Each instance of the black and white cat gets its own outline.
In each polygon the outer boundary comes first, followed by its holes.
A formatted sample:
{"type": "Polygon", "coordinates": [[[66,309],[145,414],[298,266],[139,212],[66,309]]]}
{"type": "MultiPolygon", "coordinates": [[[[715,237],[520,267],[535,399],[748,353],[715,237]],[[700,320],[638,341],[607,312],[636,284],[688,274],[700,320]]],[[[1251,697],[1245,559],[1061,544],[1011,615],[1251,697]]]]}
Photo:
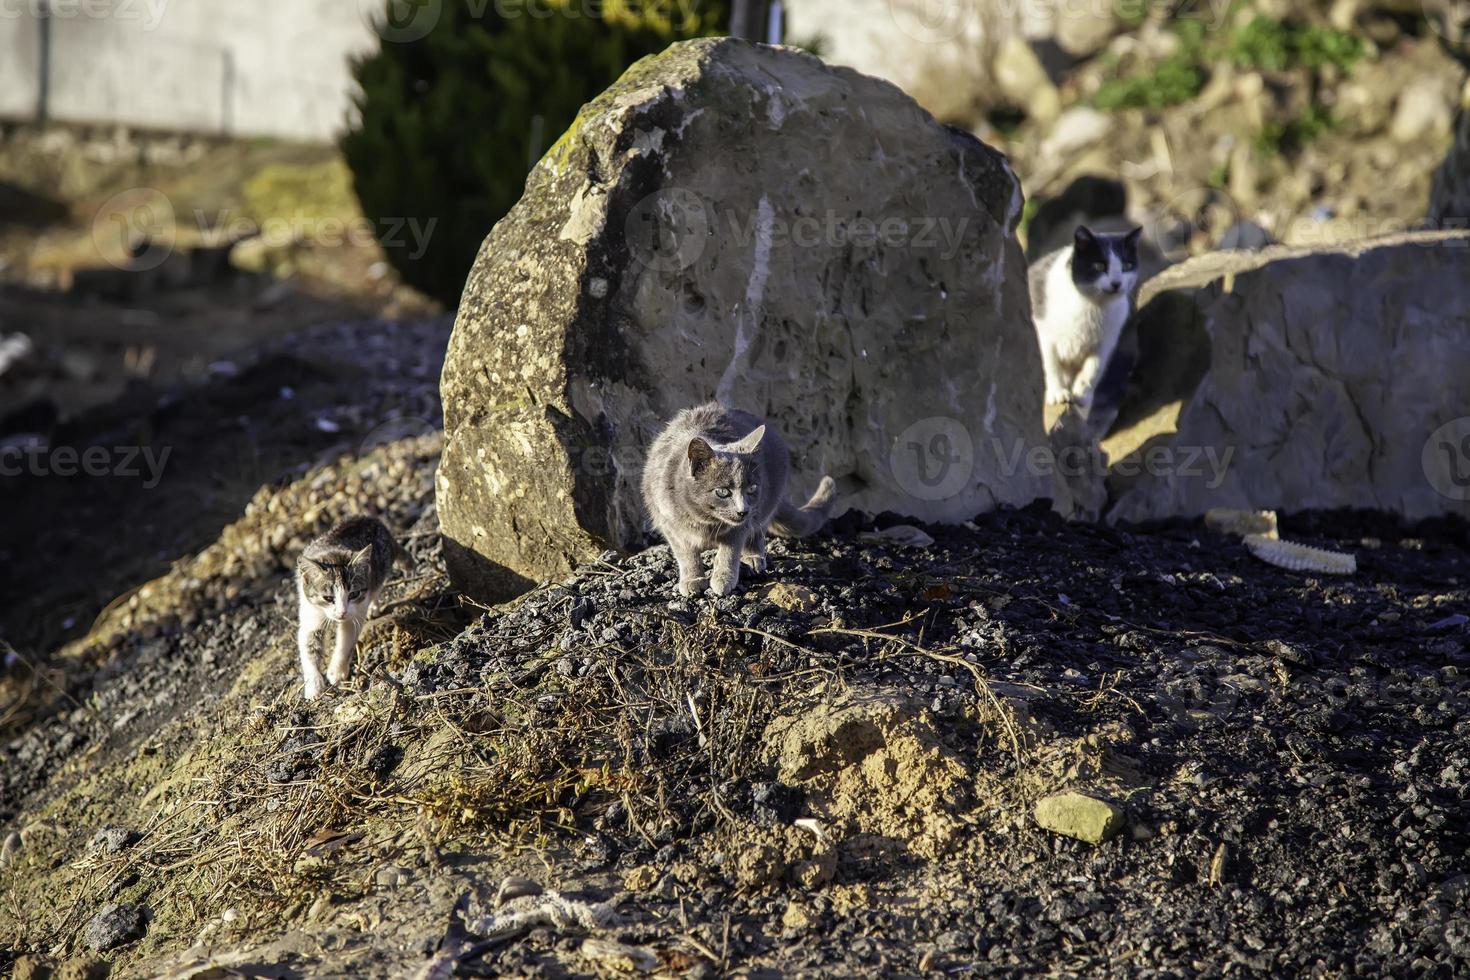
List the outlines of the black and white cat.
{"type": "Polygon", "coordinates": [[[1092,408],[1094,393],[1130,315],[1139,267],[1138,245],[1141,228],[1124,234],[1102,234],[1080,225],[1075,232],[1074,243],[1042,257],[1029,268],[1029,283],[1034,322],[1043,359],[1047,404],[1072,403],[1085,418],[1092,408]]]}

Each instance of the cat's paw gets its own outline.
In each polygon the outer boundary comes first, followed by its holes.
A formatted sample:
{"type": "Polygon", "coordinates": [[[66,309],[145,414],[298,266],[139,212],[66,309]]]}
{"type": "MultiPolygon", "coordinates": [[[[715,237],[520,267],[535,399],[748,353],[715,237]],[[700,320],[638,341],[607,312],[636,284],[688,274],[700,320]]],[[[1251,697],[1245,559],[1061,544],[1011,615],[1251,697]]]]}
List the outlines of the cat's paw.
{"type": "Polygon", "coordinates": [[[1062,405],[1066,404],[1072,400],[1071,394],[1065,390],[1060,388],[1048,388],[1045,397],[1045,403],[1048,405],[1062,405]]]}
{"type": "Polygon", "coordinates": [[[304,698],[309,701],[317,699],[322,693],[324,686],[324,681],[321,673],[305,676],[304,689],[304,698]]]}
{"type": "Polygon", "coordinates": [[[734,592],[739,580],[738,574],[724,574],[717,572],[710,576],[709,589],[710,594],[717,596],[727,596],[734,592]]]}
{"type": "Polygon", "coordinates": [[[699,594],[703,592],[707,584],[707,580],[701,576],[695,578],[681,579],[677,584],[676,589],[679,595],[683,597],[691,597],[699,594]]]}
{"type": "Polygon", "coordinates": [[[765,555],[746,554],[742,558],[742,563],[753,573],[759,575],[764,575],[768,569],[767,560],[765,555]]]}

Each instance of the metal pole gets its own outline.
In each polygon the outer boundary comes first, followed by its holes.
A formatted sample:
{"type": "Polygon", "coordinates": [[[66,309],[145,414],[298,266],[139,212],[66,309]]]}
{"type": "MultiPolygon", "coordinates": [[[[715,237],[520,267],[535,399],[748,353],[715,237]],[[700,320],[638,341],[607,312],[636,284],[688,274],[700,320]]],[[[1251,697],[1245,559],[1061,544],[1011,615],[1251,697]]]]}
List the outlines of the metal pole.
{"type": "Polygon", "coordinates": [[[730,35],[754,41],[765,41],[767,37],[769,0],[732,0],[730,35]]]}
{"type": "Polygon", "coordinates": [[[37,6],[39,51],[38,64],[38,82],[36,116],[38,124],[45,124],[48,120],[49,112],[51,48],[52,28],[50,2],[37,6]]]}

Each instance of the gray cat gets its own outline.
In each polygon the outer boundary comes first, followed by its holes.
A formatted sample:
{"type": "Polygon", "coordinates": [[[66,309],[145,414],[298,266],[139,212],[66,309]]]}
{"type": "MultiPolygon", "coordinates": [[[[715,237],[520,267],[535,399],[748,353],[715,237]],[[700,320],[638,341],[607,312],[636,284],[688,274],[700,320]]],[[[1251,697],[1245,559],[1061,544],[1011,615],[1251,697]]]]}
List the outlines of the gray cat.
{"type": "Polygon", "coordinates": [[[323,690],[324,680],[316,658],[317,633],[328,620],[337,624],[336,645],[324,682],[335,685],[345,680],[350,672],[357,639],[395,559],[408,566],[412,561],[381,522],[372,517],[358,516],[345,519],[308,545],[298,560],[297,579],[299,602],[298,644],[307,700],[315,699],[323,690]]]}
{"type": "Polygon", "coordinates": [[[678,592],[686,597],[705,590],[701,555],[706,549],[718,549],[707,583],[711,594],[723,596],[736,590],[742,562],[759,574],[766,570],[766,532],[785,537],[802,537],[817,531],[829,517],[835,500],[835,483],[825,476],[808,502],[799,508],[785,499],[790,454],[782,438],[757,417],[713,402],[679,412],[652,444],[642,477],[642,497],[655,529],[669,542],[679,566],[678,592]]]}

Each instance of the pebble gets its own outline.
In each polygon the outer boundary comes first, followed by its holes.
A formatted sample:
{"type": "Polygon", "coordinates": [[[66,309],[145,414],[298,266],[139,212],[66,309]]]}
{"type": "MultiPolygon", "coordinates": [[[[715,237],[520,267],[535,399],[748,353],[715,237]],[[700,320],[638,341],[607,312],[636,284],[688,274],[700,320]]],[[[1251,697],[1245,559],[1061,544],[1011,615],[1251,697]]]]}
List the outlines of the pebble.
{"type": "Polygon", "coordinates": [[[1122,810],[1107,801],[1075,791],[1069,791],[1045,797],[1037,802],[1034,813],[1037,824],[1044,829],[1097,845],[1109,839],[1125,826],[1126,818],[1122,810]]]}
{"type": "Polygon", "coordinates": [[[146,918],[144,910],[139,906],[122,902],[104,906],[86,925],[83,936],[86,945],[95,952],[102,953],[130,943],[143,937],[146,932],[146,918]]]}
{"type": "Polygon", "coordinates": [[[135,837],[132,831],[121,827],[110,826],[97,831],[88,843],[88,852],[95,854],[114,854],[120,852],[134,841],[135,837]]]}

